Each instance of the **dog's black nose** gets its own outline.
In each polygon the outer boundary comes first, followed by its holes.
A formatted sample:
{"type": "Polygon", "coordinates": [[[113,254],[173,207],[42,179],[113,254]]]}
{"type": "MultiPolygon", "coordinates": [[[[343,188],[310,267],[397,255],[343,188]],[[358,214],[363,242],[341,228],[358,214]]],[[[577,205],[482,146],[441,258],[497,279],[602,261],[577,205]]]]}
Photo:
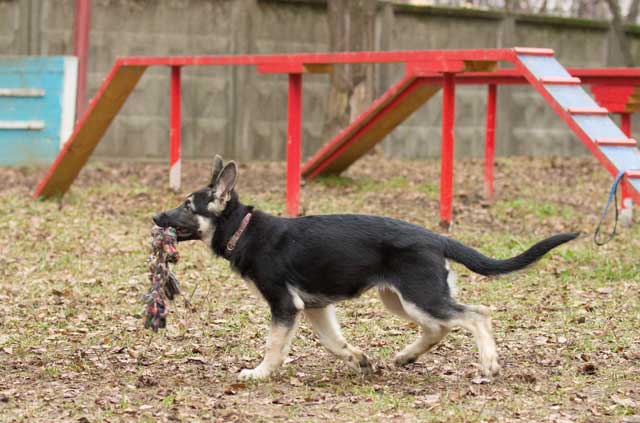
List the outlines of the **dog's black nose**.
{"type": "Polygon", "coordinates": [[[160,213],[156,214],[152,217],[153,222],[158,226],[162,226],[161,223],[161,218],[162,214],[160,213]]]}

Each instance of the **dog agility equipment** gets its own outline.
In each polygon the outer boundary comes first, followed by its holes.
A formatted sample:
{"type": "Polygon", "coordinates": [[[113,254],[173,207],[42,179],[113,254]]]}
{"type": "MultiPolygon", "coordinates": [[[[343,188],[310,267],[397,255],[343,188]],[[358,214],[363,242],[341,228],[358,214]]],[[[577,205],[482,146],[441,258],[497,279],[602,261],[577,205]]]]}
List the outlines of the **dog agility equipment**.
{"type": "MultiPolygon", "coordinates": [[[[617,175],[620,171],[640,168],[640,152],[631,141],[629,113],[639,110],[633,94],[640,85],[640,69],[566,69],[555,59],[553,49],[512,48],[506,49],[397,51],[264,55],[158,57],[127,57],[118,59],[68,141],[34,192],[34,197],[60,196],[66,192],[143,73],[150,66],[171,66],[170,184],[173,189],[180,186],[180,69],[184,66],[217,66],[240,65],[255,66],[259,73],[283,73],[289,75],[286,204],[288,215],[298,215],[301,174],[308,179],[324,174],[339,173],[365,153],[443,87],[442,146],[440,192],[440,220],[447,225],[452,221],[455,88],[457,84],[488,84],[487,129],[485,164],[485,183],[490,194],[493,190],[493,164],[496,112],[496,87],[501,84],[529,84],[541,94],[544,99],[612,175],[617,175]],[[310,159],[301,169],[301,116],[302,74],[307,73],[330,73],[333,65],[347,63],[401,63],[405,65],[406,76],[379,99],[354,122],[310,159]],[[620,130],[609,116],[607,106],[614,104],[621,107],[615,111],[621,113],[624,132],[620,130]],[[580,84],[588,84],[595,88],[597,102],[586,93],[580,84]],[[498,62],[510,62],[514,69],[498,69],[498,62]],[[609,93],[613,98],[597,95],[598,91],[609,93]],[[610,92],[607,87],[617,87],[610,92]]],[[[640,204],[640,178],[627,173],[621,182],[623,198],[640,204]]]]}

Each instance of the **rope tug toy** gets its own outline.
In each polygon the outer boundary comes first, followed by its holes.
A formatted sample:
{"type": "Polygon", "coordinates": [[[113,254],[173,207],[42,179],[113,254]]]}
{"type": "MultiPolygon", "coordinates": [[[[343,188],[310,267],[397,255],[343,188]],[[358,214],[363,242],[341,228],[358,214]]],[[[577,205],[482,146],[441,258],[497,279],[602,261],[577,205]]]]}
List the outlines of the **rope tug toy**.
{"type": "Polygon", "coordinates": [[[151,244],[152,250],[151,254],[147,260],[149,267],[151,287],[147,293],[143,297],[143,301],[146,305],[146,311],[145,328],[151,328],[155,333],[160,328],[166,328],[166,318],[168,314],[168,307],[166,299],[173,300],[175,296],[180,294],[179,283],[176,277],[169,269],[169,263],[177,263],[179,260],[179,254],[177,250],[177,238],[175,228],[163,228],[156,226],[151,231],[152,240],[151,244]]]}

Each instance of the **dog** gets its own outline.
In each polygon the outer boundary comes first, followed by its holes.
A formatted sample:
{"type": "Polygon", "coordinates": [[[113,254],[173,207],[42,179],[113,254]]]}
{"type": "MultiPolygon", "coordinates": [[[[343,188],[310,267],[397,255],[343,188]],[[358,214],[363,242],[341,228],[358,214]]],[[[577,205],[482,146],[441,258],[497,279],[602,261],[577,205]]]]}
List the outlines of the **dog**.
{"type": "Polygon", "coordinates": [[[331,353],[359,372],[370,372],[372,368],[368,357],[359,349],[348,343],[343,336],[335,314],[334,303],[356,297],[371,289],[377,289],[383,304],[393,313],[418,325],[421,329],[420,337],[397,354],[393,361],[398,367],[411,363],[438,343],[453,327],[461,327],[472,332],[479,351],[481,373],[487,377],[496,376],[500,371],[488,307],[463,304],[454,300],[455,276],[447,260],[459,262],[475,273],[489,276],[512,272],[523,268],[539,259],[550,250],[577,237],[579,233],[558,234],[537,243],[521,254],[509,259],[492,259],[457,241],[412,224],[391,218],[350,214],[325,215],[285,218],[267,214],[241,202],[235,189],[238,178],[238,166],[232,161],[225,164],[220,156],[215,156],[211,183],[187,196],[181,206],[153,215],[153,222],[160,227],[175,227],[179,241],[201,240],[217,255],[225,258],[255,292],[268,303],[271,313],[271,330],[268,336],[264,358],[255,369],[242,369],[238,377],[243,380],[268,378],[284,361],[297,328],[301,314],[305,314],[321,344],[331,353]]]}

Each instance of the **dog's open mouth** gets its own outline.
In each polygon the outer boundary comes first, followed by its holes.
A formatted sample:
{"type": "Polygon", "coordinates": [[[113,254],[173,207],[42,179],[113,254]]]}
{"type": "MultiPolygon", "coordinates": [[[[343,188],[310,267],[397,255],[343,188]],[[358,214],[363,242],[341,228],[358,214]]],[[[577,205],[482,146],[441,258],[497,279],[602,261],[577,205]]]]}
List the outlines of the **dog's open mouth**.
{"type": "Polygon", "coordinates": [[[175,228],[177,236],[182,237],[188,237],[192,235],[192,232],[186,228],[176,227],[175,228]]]}

